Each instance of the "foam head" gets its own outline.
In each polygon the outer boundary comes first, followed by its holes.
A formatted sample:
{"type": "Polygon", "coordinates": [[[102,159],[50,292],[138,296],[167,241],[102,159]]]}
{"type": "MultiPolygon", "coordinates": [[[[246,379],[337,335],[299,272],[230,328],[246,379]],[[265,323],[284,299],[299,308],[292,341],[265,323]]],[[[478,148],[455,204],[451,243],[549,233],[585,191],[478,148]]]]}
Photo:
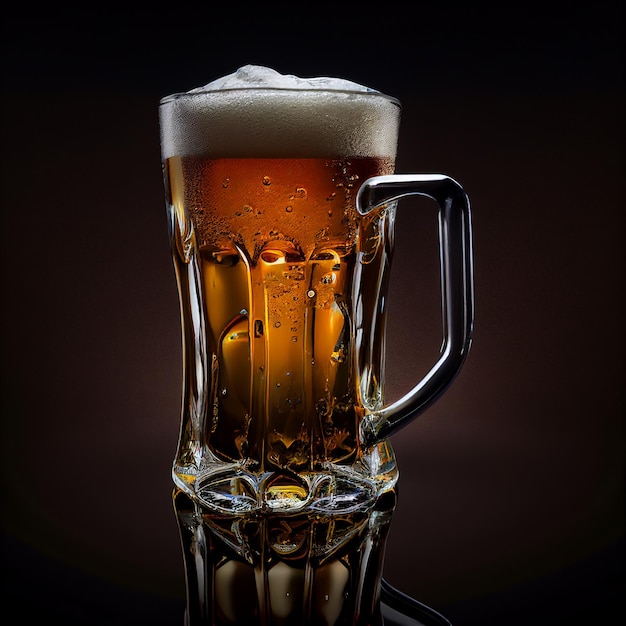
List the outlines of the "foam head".
{"type": "Polygon", "coordinates": [[[247,65],[233,73],[213,81],[202,87],[163,98],[160,107],[161,145],[163,159],[175,156],[239,157],[317,157],[324,158],[368,156],[393,159],[396,153],[400,108],[398,101],[377,91],[346,80],[326,77],[304,79],[290,75],[283,75],[269,68],[247,65]]]}

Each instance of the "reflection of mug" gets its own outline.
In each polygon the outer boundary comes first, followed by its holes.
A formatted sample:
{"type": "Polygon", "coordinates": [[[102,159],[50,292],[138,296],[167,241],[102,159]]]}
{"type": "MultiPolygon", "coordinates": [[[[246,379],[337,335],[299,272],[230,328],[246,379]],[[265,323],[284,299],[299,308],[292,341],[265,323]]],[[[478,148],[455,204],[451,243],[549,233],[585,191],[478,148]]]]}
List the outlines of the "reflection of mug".
{"type": "MultiPolygon", "coordinates": [[[[220,513],[197,504],[182,491],[176,490],[174,500],[183,551],[187,586],[186,626],[209,624],[214,626],[266,624],[271,625],[299,625],[372,626],[381,625],[387,608],[381,604],[381,579],[385,542],[396,501],[395,490],[390,490],[371,507],[332,515],[325,515],[309,510],[288,515],[251,512],[232,514],[220,513]]],[[[406,624],[422,624],[422,621],[406,620],[406,624]]]]}
{"type": "Polygon", "coordinates": [[[398,101],[355,85],[298,85],[272,85],[207,88],[164,98],[160,106],[162,148],[173,251],[181,301],[184,341],[184,395],[181,433],[173,472],[176,485],[213,510],[229,513],[257,511],[293,512],[310,509],[322,512],[350,511],[369,506],[381,493],[392,488],[398,476],[388,435],[437,397],[456,374],[469,347],[472,319],[471,239],[467,198],[460,187],[446,176],[393,176],[400,110],[398,101]],[[444,342],[441,359],[419,385],[393,405],[383,406],[385,296],[390,267],[396,200],[408,194],[429,195],[439,202],[443,284],[444,342]]]}

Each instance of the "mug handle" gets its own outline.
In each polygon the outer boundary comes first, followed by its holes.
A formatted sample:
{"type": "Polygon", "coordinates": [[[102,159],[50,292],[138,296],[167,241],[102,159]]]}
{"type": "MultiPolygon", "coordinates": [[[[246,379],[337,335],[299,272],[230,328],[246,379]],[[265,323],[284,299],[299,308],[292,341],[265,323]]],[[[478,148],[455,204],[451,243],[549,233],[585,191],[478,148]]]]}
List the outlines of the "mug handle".
{"type": "Polygon", "coordinates": [[[442,300],[443,340],[439,359],[424,377],[411,391],[395,402],[369,414],[361,421],[363,442],[367,445],[375,445],[401,428],[421,413],[443,394],[460,370],[471,346],[474,318],[473,265],[471,215],[469,199],[460,184],[451,178],[441,174],[411,175],[395,175],[371,177],[362,184],[357,196],[357,208],[360,215],[364,216],[388,203],[413,195],[430,197],[438,204],[439,241],[442,300]]]}

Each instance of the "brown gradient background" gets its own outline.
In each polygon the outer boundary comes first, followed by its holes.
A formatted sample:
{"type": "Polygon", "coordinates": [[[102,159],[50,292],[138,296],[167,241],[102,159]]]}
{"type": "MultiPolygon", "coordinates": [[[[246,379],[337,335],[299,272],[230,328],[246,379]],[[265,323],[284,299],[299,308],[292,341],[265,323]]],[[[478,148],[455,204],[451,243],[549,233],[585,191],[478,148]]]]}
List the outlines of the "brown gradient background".
{"type": "MultiPolygon", "coordinates": [[[[624,354],[624,230],[623,17],[617,1],[574,6],[524,3],[500,8],[384,4],[368,17],[362,5],[295,5],[286,12],[266,4],[250,13],[242,7],[140,11],[86,8],[74,13],[55,6],[42,16],[15,13],[6,18],[3,36],[2,163],[3,338],[1,463],[2,467],[3,606],[18,611],[20,624],[56,619],[72,625],[181,625],[184,588],[181,554],[171,500],[170,468],[178,436],[181,358],[177,293],[169,252],[159,154],[157,108],[160,96],[201,85],[246,63],[266,64],[288,74],[342,76],[398,96],[404,105],[397,171],[446,173],[461,181],[473,202],[476,316],[474,344],[464,368],[443,399],[394,438],[401,473],[399,502],[388,545],[385,576],[394,586],[442,611],[456,626],[602,624],[623,598],[624,354]]],[[[390,300],[388,399],[408,390],[434,359],[440,339],[435,214],[429,203],[405,202],[400,208],[394,278],[390,300]]]]}

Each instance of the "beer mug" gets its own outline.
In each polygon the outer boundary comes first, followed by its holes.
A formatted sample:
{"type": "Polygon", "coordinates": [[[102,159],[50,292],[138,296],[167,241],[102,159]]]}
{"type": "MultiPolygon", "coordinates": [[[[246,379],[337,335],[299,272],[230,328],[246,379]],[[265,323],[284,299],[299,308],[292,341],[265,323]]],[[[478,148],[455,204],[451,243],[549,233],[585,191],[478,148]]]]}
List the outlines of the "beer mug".
{"type": "MultiPolygon", "coordinates": [[[[209,534],[254,566],[256,554],[272,553],[278,562],[296,554],[321,562],[341,544],[354,546],[355,534],[372,544],[372,530],[388,519],[398,473],[389,437],[439,397],[459,371],[470,346],[473,318],[471,229],[468,198],[459,184],[445,175],[400,175],[394,173],[401,105],[396,99],[344,80],[301,79],[254,66],[247,66],[202,88],[164,98],[160,105],[161,144],[172,250],[181,305],[183,354],[183,396],[180,435],[172,473],[180,509],[190,545],[209,534]],[[394,241],[394,219],[399,199],[411,195],[429,196],[438,210],[441,260],[443,336],[440,358],[406,395],[390,405],[384,402],[384,373],[386,298],[394,241]],[[305,519],[309,530],[294,539],[294,525],[301,529],[305,519]],[[246,539],[242,530],[252,524],[256,530],[246,539]],[[283,536],[282,547],[273,538],[283,536]]],[[[354,595],[363,594],[363,576],[351,571],[354,595]]]]}

